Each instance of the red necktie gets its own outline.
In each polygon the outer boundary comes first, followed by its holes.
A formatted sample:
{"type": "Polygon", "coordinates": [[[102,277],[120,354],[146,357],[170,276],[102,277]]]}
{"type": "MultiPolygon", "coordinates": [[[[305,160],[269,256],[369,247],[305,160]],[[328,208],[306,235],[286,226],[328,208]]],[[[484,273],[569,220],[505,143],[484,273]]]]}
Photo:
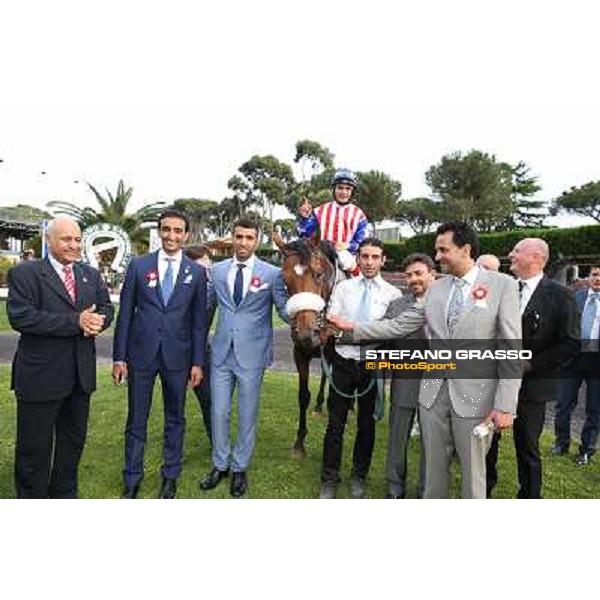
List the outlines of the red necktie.
{"type": "Polygon", "coordinates": [[[63,267],[64,277],[64,284],[66,289],[74,304],[76,303],[76,294],[75,283],[72,266],[67,265],[63,267]]]}

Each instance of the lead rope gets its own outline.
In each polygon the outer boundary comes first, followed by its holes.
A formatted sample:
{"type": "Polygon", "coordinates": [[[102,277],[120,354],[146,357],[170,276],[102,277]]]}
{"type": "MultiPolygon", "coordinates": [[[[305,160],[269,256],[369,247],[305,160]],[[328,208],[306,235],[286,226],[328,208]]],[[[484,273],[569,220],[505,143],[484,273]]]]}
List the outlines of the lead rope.
{"type": "MultiPolygon", "coordinates": [[[[376,382],[376,378],[372,377],[367,387],[362,392],[358,393],[348,394],[338,389],[333,382],[331,365],[327,361],[324,354],[324,347],[322,343],[320,346],[321,364],[321,368],[329,384],[338,395],[347,399],[359,398],[370,392],[376,382]]],[[[322,328],[325,324],[330,301],[338,281],[339,267],[336,260],[335,264],[334,283],[330,296],[324,309],[317,318],[319,322],[319,328],[322,328]]]]}

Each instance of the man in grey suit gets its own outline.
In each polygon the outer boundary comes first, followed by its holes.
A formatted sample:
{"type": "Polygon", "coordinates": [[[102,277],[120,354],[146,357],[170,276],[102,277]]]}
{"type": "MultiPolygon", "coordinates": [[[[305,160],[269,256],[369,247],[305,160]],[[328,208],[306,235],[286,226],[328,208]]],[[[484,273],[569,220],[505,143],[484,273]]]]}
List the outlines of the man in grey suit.
{"type": "MultiPolygon", "coordinates": [[[[481,269],[474,264],[479,252],[478,236],[468,224],[461,222],[449,222],[438,227],[435,246],[437,259],[449,276],[431,284],[423,306],[416,304],[396,319],[355,325],[339,318],[329,318],[333,324],[343,330],[353,330],[354,340],[405,337],[426,324],[430,340],[449,340],[453,350],[468,350],[473,348],[478,340],[485,340],[491,349],[511,349],[521,338],[521,323],[517,283],[506,275],[481,269]]],[[[491,436],[477,437],[472,430],[484,421],[499,429],[511,427],[516,409],[520,379],[515,376],[515,365],[506,361],[495,361],[477,378],[451,378],[448,372],[444,378],[427,373],[422,379],[419,398],[421,426],[426,458],[425,498],[444,498],[448,496],[449,469],[454,450],[458,454],[462,473],[462,498],[486,498],[485,458],[491,436]]]]}
{"type": "Polygon", "coordinates": [[[242,497],[247,489],[246,471],[250,464],[255,443],[260,391],[265,369],[273,360],[273,347],[272,309],[274,305],[283,320],[289,322],[286,307],[288,297],[280,269],[257,258],[254,253],[259,241],[259,232],[255,221],[240,219],[233,227],[234,258],[215,264],[212,270],[212,286],[209,291],[208,308],[210,320],[217,304],[219,308],[217,325],[211,348],[211,416],[214,469],[200,481],[200,488],[206,491],[214,488],[233,470],[230,491],[233,497],[242,497]],[[230,443],[230,417],[234,387],[237,387],[237,440],[232,450],[230,443]]]}
{"type": "MultiPolygon", "coordinates": [[[[421,377],[403,376],[402,371],[394,372],[391,384],[388,449],[386,464],[386,478],[388,486],[388,499],[402,499],[406,497],[407,458],[409,442],[417,410],[421,377]]],[[[415,253],[408,256],[402,263],[402,269],[406,276],[409,292],[391,303],[384,318],[390,319],[399,316],[416,302],[423,303],[428,289],[435,280],[436,275],[433,261],[427,254],[415,253]]],[[[425,459],[422,444],[422,436],[420,436],[421,443],[419,477],[417,488],[417,496],[422,498],[425,478],[425,459]]],[[[423,347],[427,346],[426,338],[422,329],[407,337],[407,339],[421,340],[423,347]]],[[[392,349],[402,344],[394,339],[390,344],[392,349]]]]}

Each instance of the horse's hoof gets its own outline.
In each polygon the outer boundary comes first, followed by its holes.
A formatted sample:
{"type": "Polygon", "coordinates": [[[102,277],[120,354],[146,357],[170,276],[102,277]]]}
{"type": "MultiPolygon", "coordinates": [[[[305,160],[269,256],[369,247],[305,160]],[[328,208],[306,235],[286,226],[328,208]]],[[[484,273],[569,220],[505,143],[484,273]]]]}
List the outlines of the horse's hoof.
{"type": "Polygon", "coordinates": [[[292,449],[292,458],[296,460],[302,460],[306,458],[306,452],[303,446],[295,444],[292,449]]]}
{"type": "Polygon", "coordinates": [[[315,408],[312,412],[312,416],[315,417],[320,418],[324,418],[325,414],[321,407],[317,408],[315,408]]]}

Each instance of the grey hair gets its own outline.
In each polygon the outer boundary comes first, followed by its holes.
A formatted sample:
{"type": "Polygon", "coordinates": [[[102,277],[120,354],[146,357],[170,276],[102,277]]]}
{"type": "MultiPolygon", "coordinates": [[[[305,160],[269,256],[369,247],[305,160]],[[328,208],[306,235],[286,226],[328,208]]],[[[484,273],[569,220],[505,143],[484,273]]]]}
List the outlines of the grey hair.
{"type": "Polygon", "coordinates": [[[48,237],[52,236],[55,227],[58,222],[66,222],[64,221],[70,222],[80,228],[79,224],[76,220],[71,217],[65,216],[61,217],[56,217],[50,220],[46,228],[46,234],[48,237]]]}

